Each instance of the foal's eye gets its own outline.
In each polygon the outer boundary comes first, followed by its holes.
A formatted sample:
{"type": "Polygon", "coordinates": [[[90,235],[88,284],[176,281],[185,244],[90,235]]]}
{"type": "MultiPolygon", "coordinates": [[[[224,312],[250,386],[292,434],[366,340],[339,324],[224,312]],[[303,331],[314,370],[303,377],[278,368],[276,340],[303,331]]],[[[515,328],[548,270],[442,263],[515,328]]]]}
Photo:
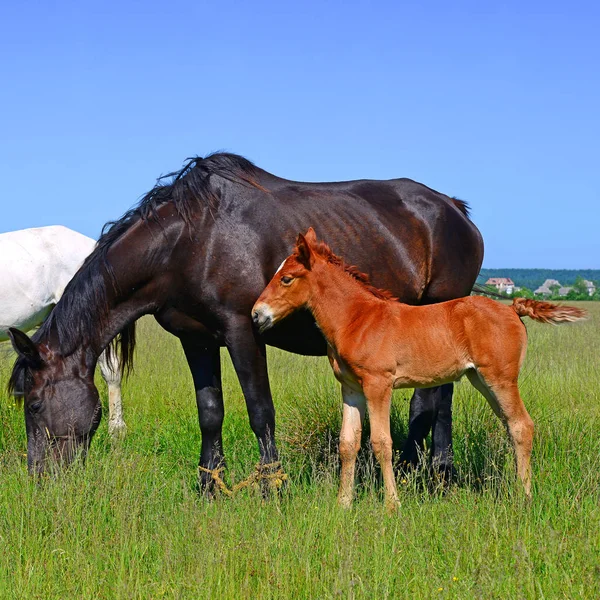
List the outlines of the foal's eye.
{"type": "Polygon", "coordinates": [[[289,285],[293,280],[293,278],[289,276],[283,276],[281,279],[282,284],[287,285],[289,285]]]}

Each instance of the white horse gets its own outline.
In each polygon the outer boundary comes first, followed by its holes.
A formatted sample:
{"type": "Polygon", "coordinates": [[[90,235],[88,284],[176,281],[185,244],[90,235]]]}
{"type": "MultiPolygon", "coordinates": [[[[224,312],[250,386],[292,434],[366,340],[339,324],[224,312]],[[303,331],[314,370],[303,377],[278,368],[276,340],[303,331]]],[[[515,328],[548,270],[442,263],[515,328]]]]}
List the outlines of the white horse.
{"type": "MultiPolygon", "coordinates": [[[[96,245],[94,240],[63,226],[48,226],[0,234],[0,341],[7,340],[9,326],[27,331],[41,324],[59,300],[67,284],[96,245]]],[[[124,433],[126,428],[122,413],[120,368],[114,353],[109,357],[103,352],[98,361],[102,375],[108,385],[109,401],[109,416],[108,427],[111,435],[118,436],[124,433]]]]}

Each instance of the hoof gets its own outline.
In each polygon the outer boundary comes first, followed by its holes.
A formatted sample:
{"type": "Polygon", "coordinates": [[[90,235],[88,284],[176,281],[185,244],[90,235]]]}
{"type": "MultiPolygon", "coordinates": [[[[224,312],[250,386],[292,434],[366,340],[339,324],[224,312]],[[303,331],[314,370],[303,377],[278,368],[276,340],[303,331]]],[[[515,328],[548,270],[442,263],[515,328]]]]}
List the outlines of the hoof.
{"type": "Polygon", "coordinates": [[[283,470],[279,461],[268,464],[259,464],[256,468],[256,477],[260,482],[261,493],[264,499],[275,497],[279,497],[287,487],[288,483],[288,476],[283,470]]]}
{"type": "Polygon", "coordinates": [[[425,451],[423,446],[421,446],[414,442],[407,441],[400,455],[396,468],[401,471],[407,473],[416,469],[425,459],[425,451]]]}
{"type": "Polygon", "coordinates": [[[196,481],[195,491],[199,496],[207,501],[211,502],[215,500],[217,495],[216,488],[214,482],[209,476],[209,480],[204,479],[200,473],[196,481]]]}
{"type": "Polygon", "coordinates": [[[433,464],[431,468],[431,477],[432,483],[440,485],[444,488],[450,487],[457,479],[457,473],[453,463],[446,463],[444,464],[433,464]]]}
{"type": "Polygon", "coordinates": [[[227,486],[222,477],[223,473],[225,469],[225,465],[222,463],[214,469],[209,469],[200,465],[198,468],[198,475],[197,490],[199,494],[209,500],[213,500],[218,494],[222,494],[226,496],[231,496],[232,492],[227,486]]]}
{"type": "Polygon", "coordinates": [[[346,495],[340,495],[342,496],[338,496],[337,501],[338,506],[344,510],[348,510],[352,508],[353,502],[353,498],[346,495]]]}
{"type": "Polygon", "coordinates": [[[119,421],[113,422],[109,421],[108,426],[108,430],[110,437],[114,440],[119,440],[123,439],[126,435],[127,427],[124,421],[119,421]]]}

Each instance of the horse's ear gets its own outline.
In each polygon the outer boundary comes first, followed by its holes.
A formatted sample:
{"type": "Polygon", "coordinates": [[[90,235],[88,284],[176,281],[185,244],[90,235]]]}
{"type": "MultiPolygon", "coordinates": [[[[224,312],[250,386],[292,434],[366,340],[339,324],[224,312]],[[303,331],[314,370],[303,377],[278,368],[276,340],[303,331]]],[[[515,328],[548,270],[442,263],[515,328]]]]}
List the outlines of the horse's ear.
{"type": "Polygon", "coordinates": [[[308,242],[304,235],[300,233],[298,236],[296,243],[297,260],[307,269],[310,270],[314,261],[312,251],[308,242]]]}
{"type": "Polygon", "coordinates": [[[311,226],[304,235],[305,238],[307,242],[312,245],[317,243],[317,237],[315,231],[311,226]]]}
{"type": "Polygon", "coordinates": [[[8,334],[13,347],[20,357],[24,359],[30,367],[36,368],[42,366],[42,359],[38,350],[35,344],[26,334],[15,328],[11,327],[8,331],[8,334]]]}

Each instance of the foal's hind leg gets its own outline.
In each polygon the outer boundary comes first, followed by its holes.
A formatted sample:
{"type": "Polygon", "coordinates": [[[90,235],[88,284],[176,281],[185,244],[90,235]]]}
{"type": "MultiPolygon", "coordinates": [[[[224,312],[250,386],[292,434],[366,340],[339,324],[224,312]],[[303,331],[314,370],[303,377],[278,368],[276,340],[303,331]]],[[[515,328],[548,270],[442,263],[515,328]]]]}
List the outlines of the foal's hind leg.
{"type": "Polygon", "coordinates": [[[353,499],[356,458],[361,445],[362,423],[364,418],[366,406],[366,398],[362,392],[355,391],[342,384],[343,408],[343,415],[339,446],[341,465],[340,485],[338,495],[338,503],[344,507],[350,507],[353,499]]]}
{"type": "Polygon", "coordinates": [[[494,379],[490,376],[486,377],[485,372],[468,371],[467,375],[472,385],[483,394],[498,417],[505,423],[515,451],[518,474],[524,486],[527,497],[531,497],[531,479],[530,460],[532,448],[534,429],[534,424],[521,399],[516,381],[491,384],[494,379]]]}

